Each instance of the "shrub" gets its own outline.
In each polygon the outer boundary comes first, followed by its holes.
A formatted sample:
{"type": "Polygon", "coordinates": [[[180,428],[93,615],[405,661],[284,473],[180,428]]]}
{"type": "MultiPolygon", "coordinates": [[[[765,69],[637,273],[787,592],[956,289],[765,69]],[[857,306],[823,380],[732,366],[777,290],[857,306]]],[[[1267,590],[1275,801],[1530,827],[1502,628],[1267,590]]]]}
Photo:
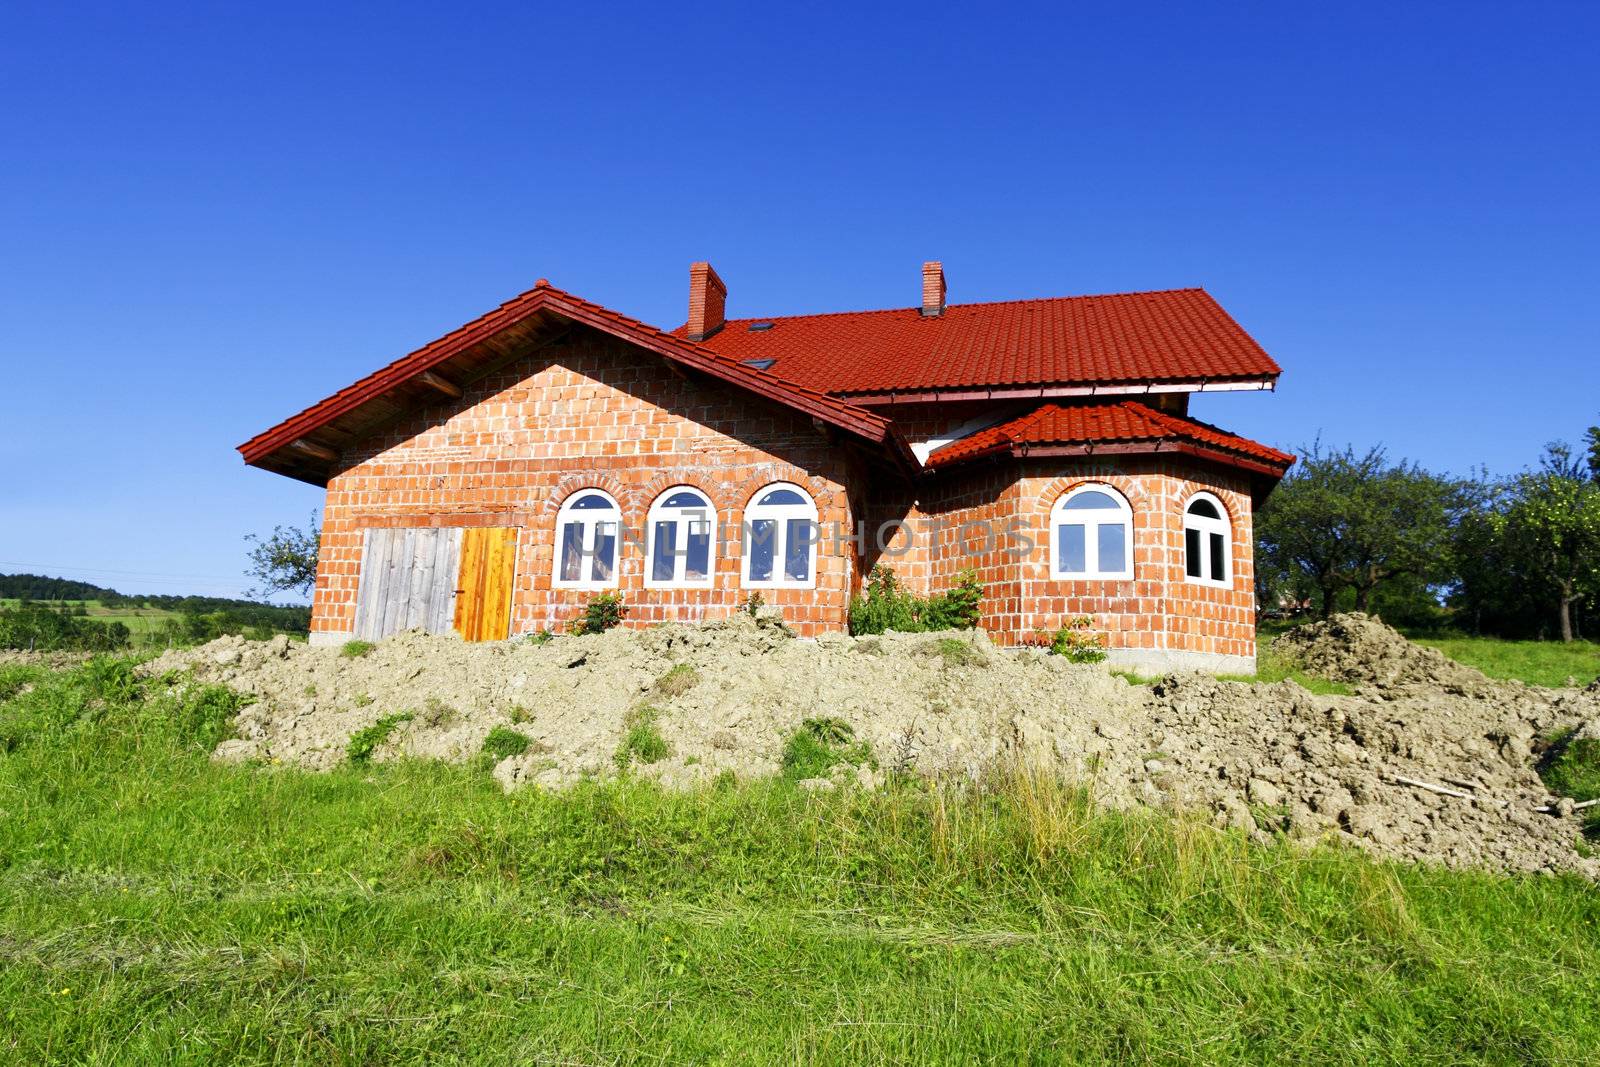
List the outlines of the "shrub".
{"type": "Polygon", "coordinates": [[[670,747],[656,725],[661,713],[655,706],[643,705],[630,712],[625,723],[627,732],[613,759],[619,769],[625,771],[634,763],[653,764],[667,757],[670,752],[670,747]]]}
{"type": "Polygon", "coordinates": [[[362,640],[356,639],[348,641],[342,646],[340,655],[345,658],[357,658],[365,656],[376,647],[374,643],[362,640]]]}
{"type": "Polygon", "coordinates": [[[784,778],[793,781],[825,777],[833,767],[842,763],[856,765],[873,762],[870,746],[866,742],[855,742],[853,728],[842,719],[829,718],[807,718],[786,743],[782,759],[784,778]]]}
{"type": "Polygon", "coordinates": [[[765,603],[764,598],[760,592],[756,591],[749,594],[743,604],[742,609],[744,612],[752,616],[757,615],[765,603]]]}
{"type": "Polygon", "coordinates": [[[891,567],[878,565],[870,572],[865,595],[852,598],[849,614],[849,628],[852,635],[880,634],[889,630],[904,632],[923,632],[950,629],[972,629],[978,624],[983,588],[974,571],[963,571],[949,590],[926,599],[918,597],[904,589],[891,567]]]}
{"type": "Polygon", "coordinates": [[[598,634],[620,625],[627,613],[628,609],[620,593],[603,593],[591,599],[585,607],[584,612],[571,625],[572,632],[577,635],[598,634]]]}
{"type": "Polygon", "coordinates": [[[542,645],[554,639],[556,635],[554,632],[548,629],[540,629],[525,636],[525,642],[532,645],[542,645]]]}
{"type": "Polygon", "coordinates": [[[409,712],[402,712],[383,717],[373,724],[353,734],[347,746],[347,757],[350,763],[360,765],[369,763],[374,752],[402,723],[410,721],[415,717],[409,712]]]}
{"type": "Polygon", "coordinates": [[[1063,656],[1073,663],[1097,663],[1106,659],[1107,655],[1103,636],[1089,631],[1093,621],[1087,616],[1080,616],[1065,621],[1052,637],[1050,647],[1050,654],[1063,656]]]}
{"type": "Polygon", "coordinates": [[[495,726],[485,738],[481,751],[491,756],[497,761],[526,753],[531,741],[524,733],[501,726],[495,726]]]}

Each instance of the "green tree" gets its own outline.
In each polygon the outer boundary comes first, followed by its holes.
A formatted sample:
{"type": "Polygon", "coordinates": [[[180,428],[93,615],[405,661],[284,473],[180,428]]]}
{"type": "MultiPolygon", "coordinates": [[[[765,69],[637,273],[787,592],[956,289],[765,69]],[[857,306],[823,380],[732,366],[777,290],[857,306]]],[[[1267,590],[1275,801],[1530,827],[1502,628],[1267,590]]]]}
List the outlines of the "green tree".
{"type": "Polygon", "coordinates": [[[1577,459],[1567,445],[1559,443],[1549,446],[1540,467],[1515,479],[1499,527],[1504,553],[1515,572],[1526,581],[1529,591],[1554,611],[1562,641],[1574,641],[1573,608],[1600,595],[1600,483],[1591,472],[1593,456],[1577,459]]]}
{"type": "Polygon", "coordinates": [[[1336,610],[1341,593],[1350,590],[1357,610],[1369,610],[1375,590],[1404,584],[1431,597],[1433,589],[1449,580],[1452,530],[1471,499],[1466,483],[1431,473],[1408,461],[1391,463],[1381,447],[1359,454],[1351,447],[1326,451],[1319,442],[1304,450],[1303,459],[1275,491],[1257,517],[1258,557],[1269,585],[1276,582],[1299,594],[1315,592],[1324,617],[1336,610]]]}
{"type": "Polygon", "coordinates": [[[255,545],[248,552],[250,564],[246,574],[259,583],[259,588],[247,592],[247,597],[264,599],[275,593],[293,591],[304,594],[310,591],[316,579],[320,532],[314,512],[306,529],[276,526],[270,536],[263,538],[254,534],[246,535],[245,540],[255,545]]]}

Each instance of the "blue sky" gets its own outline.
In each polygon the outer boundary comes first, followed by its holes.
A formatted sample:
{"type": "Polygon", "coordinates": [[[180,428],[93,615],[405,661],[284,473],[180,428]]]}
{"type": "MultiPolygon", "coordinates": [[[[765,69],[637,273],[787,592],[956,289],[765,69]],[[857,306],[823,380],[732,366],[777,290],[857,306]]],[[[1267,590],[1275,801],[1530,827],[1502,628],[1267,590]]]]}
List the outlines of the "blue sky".
{"type": "Polygon", "coordinates": [[[319,490],[242,466],[236,443],[530,286],[539,277],[662,327],[684,319],[689,261],[708,257],[729,284],[730,315],[765,315],[914,304],[922,259],[944,260],[953,302],[1205,285],[1286,368],[1277,394],[1196,398],[1194,414],[1271,443],[1378,443],[1439,470],[1517,470],[1554,437],[1577,438],[1600,414],[1600,70],[1592,52],[1600,22],[1594,5],[1118,5],[788,6],[753,15],[749,5],[239,6],[235,10],[9,3],[0,22],[0,568],[88,578],[129,591],[235,594],[245,587],[243,534],[307,518],[319,490]]]}

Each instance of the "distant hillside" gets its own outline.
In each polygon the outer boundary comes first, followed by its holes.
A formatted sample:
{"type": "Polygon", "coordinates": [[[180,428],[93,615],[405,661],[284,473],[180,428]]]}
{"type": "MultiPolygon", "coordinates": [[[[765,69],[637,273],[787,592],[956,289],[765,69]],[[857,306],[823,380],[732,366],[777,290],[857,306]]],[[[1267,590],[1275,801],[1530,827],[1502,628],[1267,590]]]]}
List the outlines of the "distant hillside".
{"type": "Polygon", "coordinates": [[[30,574],[0,574],[0,648],[105,650],[202,642],[230,632],[261,638],[277,633],[304,635],[309,628],[310,610],[305,605],[274,605],[245,599],[157,594],[127,594],[87,582],[30,574]]]}
{"type": "Polygon", "coordinates": [[[121,597],[119,593],[86,582],[28,574],[0,575],[0,599],[59,600],[96,600],[121,597]]]}
{"type": "Polygon", "coordinates": [[[306,608],[296,605],[275,605],[246,599],[164,594],[125,594],[111,588],[102,587],[83,581],[29,574],[0,574],[0,600],[65,601],[98,601],[107,607],[151,607],[176,612],[203,613],[236,610],[249,611],[263,609],[274,611],[303,612],[306,608]]]}

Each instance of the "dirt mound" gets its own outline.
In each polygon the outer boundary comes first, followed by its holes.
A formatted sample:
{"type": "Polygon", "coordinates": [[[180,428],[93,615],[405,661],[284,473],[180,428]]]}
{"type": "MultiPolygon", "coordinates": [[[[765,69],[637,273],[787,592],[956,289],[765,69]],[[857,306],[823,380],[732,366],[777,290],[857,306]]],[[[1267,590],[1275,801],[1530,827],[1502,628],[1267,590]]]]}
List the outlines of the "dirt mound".
{"type": "Polygon", "coordinates": [[[1498,686],[1477,670],[1458,663],[1436,650],[1415,644],[1379,620],[1362,613],[1344,613],[1322,621],[1299,626],[1275,639],[1273,650],[1298,662],[1309,673],[1338,681],[1371,684],[1387,690],[1429,689],[1464,694],[1486,694],[1498,686]]]}
{"type": "Polygon", "coordinates": [[[872,762],[840,765],[807,787],[830,788],[848,779],[872,787],[888,772],[974,778],[1007,761],[1043,762],[1086,784],[1105,805],[1200,808],[1221,825],[1257,834],[1346,840],[1383,855],[1509,870],[1577,870],[1600,877],[1600,863],[1577,855],[1577,820],[1538,813],[1550,799],[1532,768],[1541,736],[1600,717],[1600,695],[1500,684],[1409,644],[1374,619],[1340,616],[1293,643],[1310,667],[1371,685],[1359,696],[1315,696],[1296,684],[1250,685],[1184,673],[1149,688],[1033,650],[998,650],[980,632],[795,639],[775,620],[742,616],[711,624],[486,645],[408,632],[357,655],[282,641],[254,643],[232,638],[161,657],[143,668],[153,675],[179,669],[255,696],[217,758],[288,762],[325,769],[352,757],[477,759],[492,731],[516,731],[525,750],[494,763],[503,786],[561,787],[583,777],[619,774],[619,763],[668,785],[779,773],[786,743],[810,721],[870,749],[872,762]]]}

